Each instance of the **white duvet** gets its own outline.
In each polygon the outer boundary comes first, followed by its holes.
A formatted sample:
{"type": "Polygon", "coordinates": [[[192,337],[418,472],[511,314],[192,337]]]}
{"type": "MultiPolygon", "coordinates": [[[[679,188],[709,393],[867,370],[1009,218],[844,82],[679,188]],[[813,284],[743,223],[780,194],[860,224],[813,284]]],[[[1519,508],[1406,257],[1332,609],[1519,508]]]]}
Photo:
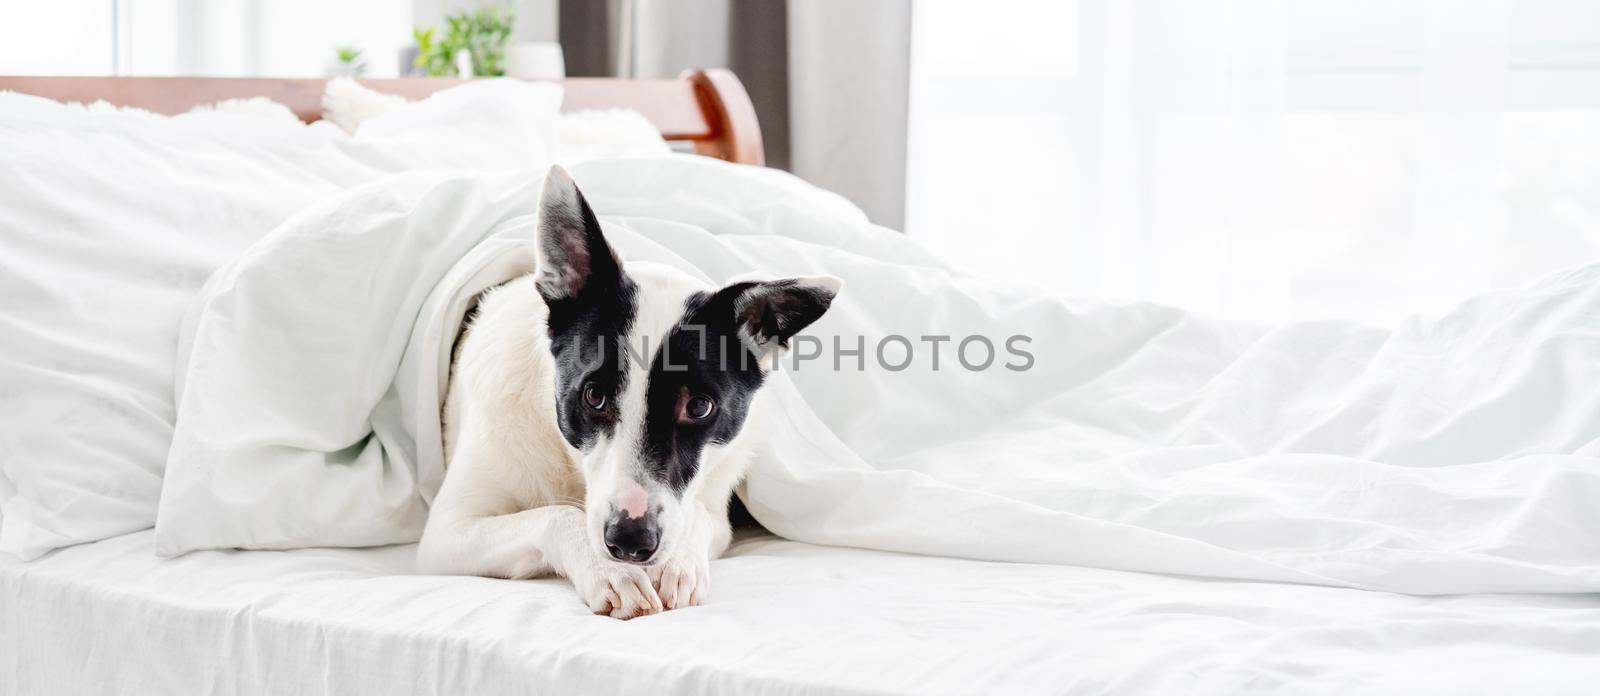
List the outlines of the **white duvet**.
{"type": "MultiPolygon", "coordinates": [[[[1218,322],[1163,306],[1063,300],[956,274],[901,235],[872,226],[847,202],[779,173],[677,156],[589,162],[571,169],[623,258],[664,261],[719,282],[750,272],[839,275],[847,289],[813,329],[823,357],[784,369],[769,385],[786,415],[771,424],[771,444],[754,465],[743,496],[757,519],[782,536],[803,541],[950,556],[1320,584],[1416,593],[1600,592],[1600,266],[1583,267],[1522,289],[1476,298],[1446,317],[1413,320],[1391,331],[1336,321],[1267,328],[1218,322]],[[956,348],[968,336],[986,336],[998,353],[988,370],[965,369],[956,348]],[[891,334],[909,338],[911,362],[898,371],[879,363],[876,347],[891,334]],[[1022,334],[1031,368],[1008,370],[1007,340],[1022,334]],[[862,369],[833,348],[855,349],[858,336],[866,349],[862,369]],[[943,336],[936,370],[927,336],[943,336]]],[[[178,415],[156,529],[156,548],[166,554],[213,547],[362,546],[414,540],[442,473],[437,412],[454,327],[471,293],[531,267],[532,211],[540,173],[500,178],[409,175],[371,185],[298,215],[210,280],[190,313],[179,358],[178,415]]],[[[890,345],[885,362],[899,365],[905,351],[890,345]]]]}
{"type": "Polygon", "coordinates": [[[504,171],[570,154],[559,133],[572,118],[559,116],[560,87],[552,84],[488,79],[448,90],[367,121],[358,136],[349,136],[327,122],[304,125],[286,109],[262,100],[220,105],[171,118],[99,103],[88,108],[0,90],[0,510],[0,551],[31,560],[56,548],[152,527],[176,415],[173,400],[178,325],[196,292],[213,272],[307,205],[395,173],[420,168],[463,168],[473,171],[504,171]]]}

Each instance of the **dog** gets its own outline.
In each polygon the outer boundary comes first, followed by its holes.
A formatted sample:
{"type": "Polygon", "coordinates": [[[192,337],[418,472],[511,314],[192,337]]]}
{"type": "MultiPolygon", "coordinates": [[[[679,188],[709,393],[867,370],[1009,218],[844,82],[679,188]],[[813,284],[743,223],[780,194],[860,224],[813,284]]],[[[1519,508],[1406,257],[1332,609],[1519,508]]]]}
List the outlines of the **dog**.
{"type": "Polygon", "coordinates": [[[557,575],[567,577],[590,610],[622,620],[703,603],[710,589],[709,565],[729,544],[728,502],[760,442],[771,404],[762,399],[762,385],[790,339],[826,313],[843,284],[832,276],[739,282],[718,289],[665,264],[620,261],[608,243],[596,216],[569,174],[557,165],[546,176],[537,216],[538,270],[483,292],[456,345],[442,417],[447,474],[435,499],[417,552],[422,572],[520,579],[557,575]]]}

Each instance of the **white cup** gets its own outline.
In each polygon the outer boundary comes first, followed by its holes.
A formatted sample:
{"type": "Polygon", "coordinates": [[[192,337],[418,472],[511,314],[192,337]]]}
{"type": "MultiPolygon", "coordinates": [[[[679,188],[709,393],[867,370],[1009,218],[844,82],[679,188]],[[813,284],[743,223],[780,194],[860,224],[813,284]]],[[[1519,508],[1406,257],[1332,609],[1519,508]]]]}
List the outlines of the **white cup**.
{"type": "Polygon", "coordinates": [[[505,61],[506,76],[515,78],[533,80],[557,80],[565,78],[564,55],[559,44],[552,42],[522,42],[510,45],[507,49],[505,61]]]}

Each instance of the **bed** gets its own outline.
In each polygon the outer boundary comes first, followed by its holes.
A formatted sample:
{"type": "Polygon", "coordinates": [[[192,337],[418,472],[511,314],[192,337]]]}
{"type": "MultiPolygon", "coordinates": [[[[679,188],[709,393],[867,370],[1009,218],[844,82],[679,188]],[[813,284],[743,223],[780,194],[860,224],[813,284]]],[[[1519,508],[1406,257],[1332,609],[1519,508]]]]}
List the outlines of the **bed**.
{"type": "Polygon", "coordinates": [[[1600,676],[1600,662],[1591,651],[1600,630],[1600,598],[1549,596],[1416,597],[1333,588],[1220,581],[1056,566],[992,563],[818,546],[748,532],[716,566],[716,602],[626,623],[588,615],[561,580],[518,582],[413,575],[413,547],[198,553],[165,562],[152,556],[147,531],[68,549],[30,565],[0,561],[0,600],[6,605],[3,685],[7,693],[326,693],[330,694],[709,693],[1586,693],[1600,676]]]}
{"type": "MultiPolygon", "coordinates": [[[[1063,327],[1084,351],[1065,363],[1087,376],[1043,371],[1075,386],[1060,395],[1029,396],[1034,413],[1073,412],[1080,422],[977,423],[958,437],[947,423],[878,396],[896,387],[921,404],[973,393],[996,404],[1004,399],[967,376],[923,385],[879,379],[842,388],[806,371],[791,375],[795,430],[776,447],[807,454],[755,472],[743,495],[769,530],[742,529],[726,557],[715,562],[710,603],[624,623],[588,614],[562,580],[513,581],[416,575],[413,544],[354,539],[344,548],[203,550],[162,559],[150,518],[135,516],[26,561],[0,553],[0,693],[1007,693],[1591,693],[1600,679],[1600,599],[1589,498],[1600,441],[1586,417],[1594,403],[1549,399],[1542,440],[1491,438],[1481,420],[1450,413],[1429,393],[1431,455],[1447,459],[1456,444],[1497,461],[1425,462],[1410,434],[1353,426],[1353,446],[1320,431],[1325,457],[1308,458],[1276,438],[1277,425],[1218,406],[1268,399],[1289,414],[1350,411],[1268,392],[1270,372],[1304,376],[1292,390],[1312,394],[1359,393],[1371,375],[1395,372],[1394,356],[1437,364],[1422,342],[1474,328],[1471,315],[1414,338],[1355,328],[1328,339],[1329,325],[1276,330],[1209,324],[1167,308],[1025,302],[1013,293],[970,299],[962,275],[871,224],[846,202],[776,173],[736,165],[761,163],[759,132],[743,90],[727,72],[707,71],[665,81],[568,81],[564,107],[633,107],[664,135],[723,162],[681,158],[653,170],[636,160],[600,160],[573,167],[627,254],[674,252],[729,268],[821,258],[867,279],[913,274],[920,309],[960,318],[950,307],[977,305],[987,315],[1063,327]],[[958,467],[999,443],[1022,453],[1061,449],[1096,466],[1047,471],[1002,461],[980,478],[958,467]],[[1150,387],[1121,379],[1137,369],[1185,376],[1150,387]],[[916,519],[907,511],[940,505],[963,513],[916,519]],[[1134,413],[1124,401],[1140,402],[1169,422],[1134,413]],[[1292,360],[1308,354],[1326,361],[1302,370],[1292,360]],[[1328,491],[1367,490],[1367,499],[1342,498],[1328,491]],[[1335,349],[1306,350],[1308,335],[1335,349]]],[[[0,78],[0,87],[69,100],[101,99],[169,114],[219,99],[270,95],[306,122],[317,117],[321,81],[93,78],[0,78]]],[[[1523,308],[1531,317],[1519,375],[1572,364],[1576,332],[1552,318],[1592,316],[1594,274],[1566,276],[1532,305],[1533,292],[1483,300],[1502,332],[1523,308]]],[[[915,317],[887,285],[856,300],[863,315],[915,317]]],[[[419,98],[453,81],[369,81],[370,88],[419,98]]],[[[1535,404],[1513,384],[1493,383],[1497,404],[1535,404]]],[[[302,225],[349,218],[346,207],[313,207],[302,225]]],[[[1437,374],[1453,388],[1471,380],[1437,374]]]]}

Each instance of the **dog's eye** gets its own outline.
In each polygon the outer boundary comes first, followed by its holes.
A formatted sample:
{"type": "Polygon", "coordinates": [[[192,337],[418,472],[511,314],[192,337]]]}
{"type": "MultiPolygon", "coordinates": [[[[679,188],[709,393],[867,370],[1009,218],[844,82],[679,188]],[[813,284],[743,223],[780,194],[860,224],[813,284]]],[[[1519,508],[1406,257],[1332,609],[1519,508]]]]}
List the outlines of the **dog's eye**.
{"type": "Polygon", "coordinates": [[[598,411],[602,411],[608,402],[605,394],[599,390],[593,382],[589,382],[584,385],[583,390],[583,398],[586,405],[593,410],[598,411]]]}
{"type": "Polygon", "coordinates": [[[701,421],[707,419],[715,412],[716,406],[716,402],[708,396],[699,395],[691,398],[688,402],[685,408],[685,415],[690,419],[696,421],[701,421]]]}

